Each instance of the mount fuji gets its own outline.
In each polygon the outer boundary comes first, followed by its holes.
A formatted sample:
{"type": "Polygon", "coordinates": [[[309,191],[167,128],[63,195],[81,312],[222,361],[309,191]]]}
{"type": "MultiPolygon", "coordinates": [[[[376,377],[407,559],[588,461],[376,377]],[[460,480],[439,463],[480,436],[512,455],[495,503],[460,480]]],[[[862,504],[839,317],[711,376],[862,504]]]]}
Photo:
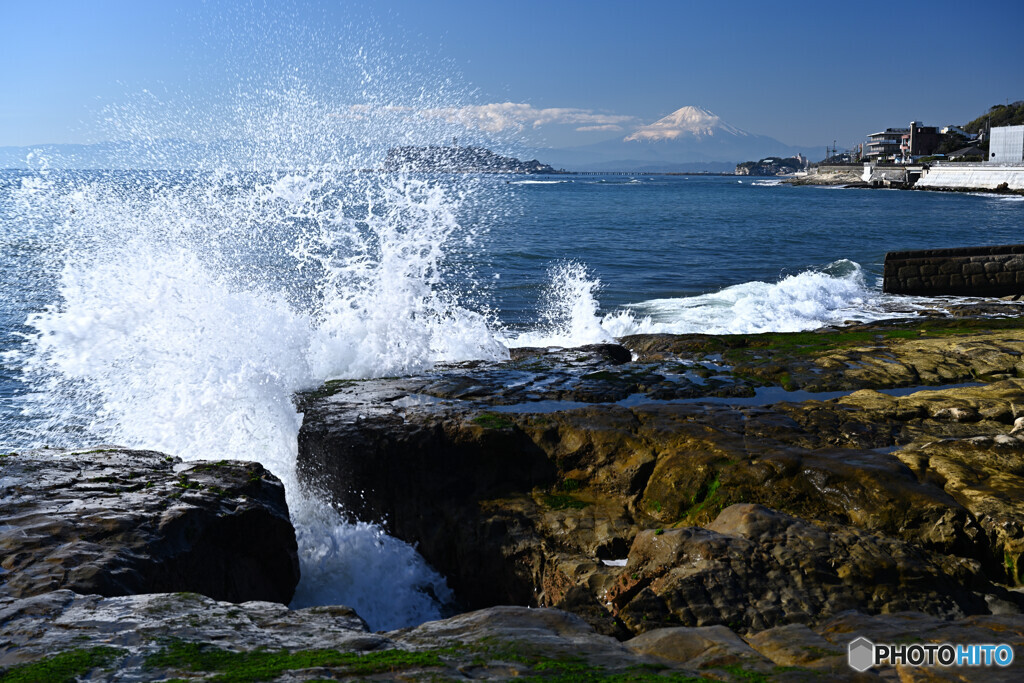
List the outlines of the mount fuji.
{"type": "Polygon", "coordinates": [[[820,154],[821,149],[786,145],[771,137],[754,134],[731,125],[706,109],[694,106],[685,106],[652,123],[640,126],[626,136],[578,147],[543,150],[540,157],[554,166],[577,170],[669,171],[681,170],[732,171],[737,163],[772,156],[790,157],[798,153],[813,157],[820,154]]]}

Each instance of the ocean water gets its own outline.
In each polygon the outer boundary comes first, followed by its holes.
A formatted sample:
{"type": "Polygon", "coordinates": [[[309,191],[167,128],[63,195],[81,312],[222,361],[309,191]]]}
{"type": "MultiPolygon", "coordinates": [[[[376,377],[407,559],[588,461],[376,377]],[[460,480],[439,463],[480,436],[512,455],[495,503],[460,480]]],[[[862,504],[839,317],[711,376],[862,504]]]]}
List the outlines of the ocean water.
{"type": "Polygon", "coordinates": [[[928,302],[881,296],[880,283],[884,254],[891,250],[1014,243],[1024,240],[1024,203],[1017,197],[902,191],[797,187],[780,184],[780,180],[713,176],[638,176],[630,177],[572,176],[558,179],[513,181],[515,213],[504,214],[492,230],[489,247],[501,284],[499,295],[503,320],[526,330],[536,326],[536,288],[544,286],[551,263],[571,260],[585,265],[591,280],[601,280],[595,294],[606,329],[618,335],[635,331],[720,332],[795,331],[838,322],[886,317],[928,302]],[[631,324],[620,326],[622,310],[632,311],[631,324]]]}
{"type": "Polygon", "coordinates": [[[383,174],[307,165],[302,169],[169,171],[0,171],[0,447],[8,451],[44,445],[76,448],[105,443],[157,449],[186,458],[258,459],[285,481],[300,543],[303,578],[293,604],[351,604],[377,629],[413,624],[442,615],[453,598],[444,581],[409,547],[370,523],[352,524],[296,482],[296,437],[301,421],[291,396],[331,378],[359,378],[421,372],[442,361],[506,358],[512,345],[582,345],[636,332],[738,332],[803,330],[846,321],[912,315],[930,301],[887,297],[878,290],[881,265],[886,250],[1020,242],[1024,203],[996,196],[787,187],[771,181],[699,176],[507,176],[383,174]]]}

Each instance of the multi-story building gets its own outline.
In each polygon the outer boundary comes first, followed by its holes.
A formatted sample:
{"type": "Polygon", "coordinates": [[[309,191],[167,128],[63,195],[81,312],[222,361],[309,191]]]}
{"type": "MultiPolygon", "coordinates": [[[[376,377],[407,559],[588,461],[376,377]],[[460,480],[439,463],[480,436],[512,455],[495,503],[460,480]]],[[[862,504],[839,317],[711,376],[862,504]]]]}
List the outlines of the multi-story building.
{"type": "Polygon", "coordinates": [[[921,157],[934,154],[942,142],[942,135],[935,126],[924,126],[917,122],[910,122],[909,134],[904,139],[905,145],[900,148],[904,153],[903,158],[904,162],[909,162],[921,157]]]}
{"type": "Polygon", "coordinates": [[[869,160],[873,162],[894,161],[902,154],[900,150],[903,135],[908,134],[910,129],[904,128],[887,128],[886,130],[868,135],[867,154],[869,160]]]}
{"type": "Polygon", "coordinates": [[[989,156],[988,161],[993,163],[1014,164],[1024,163],[1024,125],[993,127],[990,131],[989,156]]]}
{"type": "Polygon", "coordinates": [[[913,120],[908,128],[889,128],[884,131],[869,135],[868,150],[868,157],[870,161],[877,162],[889,161],[899,163],[908,163],[919,157],[931,155],[938,147],[942,138],[936,127],[924,126],[913,120]]]}

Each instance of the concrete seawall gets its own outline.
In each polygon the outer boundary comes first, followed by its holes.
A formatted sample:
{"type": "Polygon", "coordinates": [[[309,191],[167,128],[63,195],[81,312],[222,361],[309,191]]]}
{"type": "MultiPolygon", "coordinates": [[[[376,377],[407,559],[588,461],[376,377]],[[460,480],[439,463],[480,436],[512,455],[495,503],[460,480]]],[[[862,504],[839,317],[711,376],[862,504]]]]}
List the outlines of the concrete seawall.
{"type": "Polygon", "coordinates": [[[1013,166],[985,164],[958,164],[954,166],[937,165],[932,167],[916,182],[915,189],[993,190],[1005,183],[1009,190],[1024,190],[1024,165],[1013,166]]]}
{"type": "Polygon", "coordinates": [[[1000,246],[890,252],[885,256],[883,291],[887,293],[924,296],[944,295],[1001,297],[1024,294],[1024,245],[1006,245],[1000,246]]]}

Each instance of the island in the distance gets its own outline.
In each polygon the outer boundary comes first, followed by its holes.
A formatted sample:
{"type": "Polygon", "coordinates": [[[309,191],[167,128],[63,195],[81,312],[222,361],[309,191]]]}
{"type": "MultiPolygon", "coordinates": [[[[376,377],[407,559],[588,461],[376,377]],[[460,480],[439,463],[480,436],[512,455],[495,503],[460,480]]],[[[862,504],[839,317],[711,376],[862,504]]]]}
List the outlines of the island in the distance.
{"type": "Polygon", "coordinates": [[[769,157],[756,161],[747,161],[736,166],[735,175],[767,176],[788,175],[805,169],[808,164],[805,158],[798,154],[796,157],[785,158],[775,157],[769,157]]]}
{"type": "Polygon", "coordinates": [[[385,158],[382,169],[386,171],[406,171],[460,173],[501,173],[552,174],[557,172],[554,168],[537,160],[523,161],[513,157],[503,156],[483,147],[451,145],[453,146],[404,146],[392,148],[385,158]]]}

